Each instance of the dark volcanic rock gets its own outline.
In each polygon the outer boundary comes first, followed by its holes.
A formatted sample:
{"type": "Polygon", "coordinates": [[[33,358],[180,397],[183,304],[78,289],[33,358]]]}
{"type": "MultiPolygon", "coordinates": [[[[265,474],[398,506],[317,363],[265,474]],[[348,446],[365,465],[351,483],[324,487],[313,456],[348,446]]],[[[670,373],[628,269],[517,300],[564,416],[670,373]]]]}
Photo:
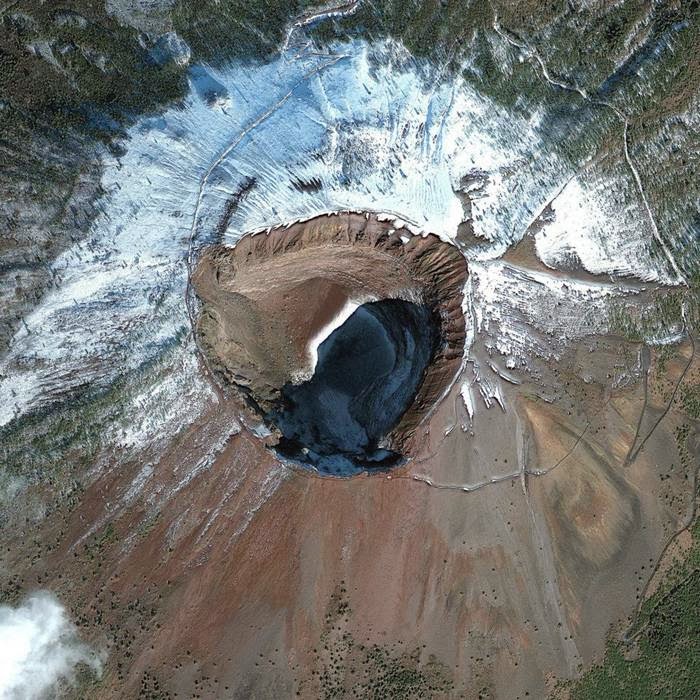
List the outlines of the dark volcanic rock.
{"type": "Polygon", "coordinates": [[[362,305],[319,346],[318,361],[313,377],[300,385],[286,385],[282,391],[282,407],[267,416],[284,434],[278,449],[284,455],[315,466],[319,471],[339,475],[349,475],[365,468],[393,466],[402,456],[381,447],[381,441],[398,422],[414,398],[439,339],[439,324],[428,308],[404,301],[391,299],[362,305]]]}

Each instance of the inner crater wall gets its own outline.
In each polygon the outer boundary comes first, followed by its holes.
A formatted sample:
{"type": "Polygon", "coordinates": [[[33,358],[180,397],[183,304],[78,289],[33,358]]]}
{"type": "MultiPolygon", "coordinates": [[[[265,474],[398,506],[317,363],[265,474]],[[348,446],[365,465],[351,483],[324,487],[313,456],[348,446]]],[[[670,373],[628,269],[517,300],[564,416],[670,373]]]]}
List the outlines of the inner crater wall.
{"type": "Polygon", "coordinates": [[[374,214],[345,213],[328,215],[243,237],[234,247],[216,245],[204,250],[192,275],[193,288],[202,305],[195,325],[199,343],[211,366],[225,385],[241,392],[262,415],[272,411],[279,402],[283,386],[309,377],[314,367],[308,344],[339,314],[349,301],[359,304],[386,299],[400,299],[426,306],[439,320],[438,346],[413,401],[387,439],[392,448],[405,453],[413,431],[455,378],[461,366],[465,340],[465,320],[462,309],[463,293],[468,273],[466,261],[456,248],[432,234],[418,236],[390,221],[381,221],[374,214]]]}

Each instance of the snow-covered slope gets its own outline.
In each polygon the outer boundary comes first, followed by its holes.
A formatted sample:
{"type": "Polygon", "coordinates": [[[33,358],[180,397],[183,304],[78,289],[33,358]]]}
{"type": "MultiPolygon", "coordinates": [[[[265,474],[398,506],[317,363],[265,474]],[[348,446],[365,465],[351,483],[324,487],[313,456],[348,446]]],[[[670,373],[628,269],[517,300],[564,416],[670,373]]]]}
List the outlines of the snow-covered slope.
{"type": "MultiPolygon", "coordinates": [[[[235,243],[244,233],[337,210],[372,210],[402,219],[417,232],[428,231],[455,242],[460,224],[469,218],[475,238],[464,254],[473,259],[495,259],[520,238],[549,203],[554,216],[537,237],[537,249],[547,264],[555,265],[573,252],[593,273],[621,271],[650,280],[665,278],[649,257],[647,231],[629,221],[635,206],[617,215],[604,181],[578,182],[575,167],[559,156],[534,117],[529,121],[505,112],[458,77],[449,76],[438,67],[415,61],[399,43],[387,41],[373,46],[358,40],[321,53],[293,43],[275,60],[265,64],[233,64],[222,70],[197,65],[191,72],[192,90],[183,104],[142,120],[131,129],[124,154],[106,159],[102,185],[105,193],[90,236],[54,261],[52,272],[58,284],[25,320],[0,368],[1,425],[82,385],[107,385],[116,377],[160,355],[164,347],[179,346],[180,362],[194,352],[185,303],[188,268],[202,246],[214,242],[235,243]]],[[[187,372],[177,386],[187,392],[206,392],[205,382],[194,372],[187,372]]]]}

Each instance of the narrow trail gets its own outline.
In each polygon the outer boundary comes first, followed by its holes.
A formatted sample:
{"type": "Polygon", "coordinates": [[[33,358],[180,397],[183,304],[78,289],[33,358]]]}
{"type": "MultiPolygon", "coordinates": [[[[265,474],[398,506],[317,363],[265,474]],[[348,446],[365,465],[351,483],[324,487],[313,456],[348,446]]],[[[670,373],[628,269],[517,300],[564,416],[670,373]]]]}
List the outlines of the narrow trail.
{"type": "MultiPolygon", "coordinates": [[[[408,480],[421,483],[435,489],[442,490],[458,491],[468,493],[480,490],[488,486],[510,481],[520,480],[524,484],[527,477],[540,477],[548,474],[563,464],[566,460],[570,458],[583,439],[592,424],[588,422],[581,433],[577,437],[573,445],[564,456],[551,466],[543,469],[530,469],[523,464],[519,466],[518,470],[507,474],[493,476],[489,479],[474,483],[457,484],[437,482],[430,477],[422,474],[389,475],[385,477],[390,480],[408,480]]],[[[426,461],[429,457],[420,461],[426,461]]],[[[441,445],[445,438],[440,441],[441,445]]],[[[524,485],[523,489],[528,488],[524,485]]],[[[432,456],[438,452],[435,451],[432,456]]]]}
{"type": "Polygon", "coordinates": [[[698,505],[700,470],[700,461],[699,459],[694,472],[689,510],[680,529],[675,532],[668,540],[664,546],[641,592],[636,606],[631,618],[631,622],[621,639],[626,644],[632,644],[644,631],[648,627],[646,623],[633,632],[639,621],[644,603],[646,602],[648,590],[658,571],[668,551],[682,534],[688,531],[694,524],[698,516],[698,505]]]}
{"type": "Polygon", "coordinates": [[[611,110],[623,124],[623,154],[627,165],[631,173],[648,218],[654,238],[661,249],[675,275],[677,283],[687,287],[687,282],[679,268],[669,248],[660,232],[646,194],[640,174],[629,152],[629,117],[615,105],[607,101],[593,98],[584,90],[575,84],[566,83],[551,76],[544,61],[535,48],[531,47],[524,40],[512,38],[516,36],[512,31],[503,29],[498,20],[498,16],[494,12],[493,29],[504,41],[524,52],[526,59],[535,59],[546,82],[555,87],[577,94],[590,104],[611,110]]]}
{"type": "Polygon", "coordinates": [[[682,372],[675,386],[669,401],[664,410],[655,422],[647,434],[636,449],[630,455],[630,462],[634,461],[656,429],[669,412],[672,407],[679,389],[683,382],[694,360],[696,348],[695,341],[692,334],[686,330],[691,344],[691,355],[682,372]]]}
{"type": "Polygon", "coordinates": [[[650,348],[645,344],[640,351],[640,361],[644,376],[643,388],[644,392],[644,396],[642,408],[637,422],[635,434],[627,454],[623,463],[625,466],[629,466],[633,460],[632,455],[640,433],[648,402],[648,383],[650,368],[650,348]]]}

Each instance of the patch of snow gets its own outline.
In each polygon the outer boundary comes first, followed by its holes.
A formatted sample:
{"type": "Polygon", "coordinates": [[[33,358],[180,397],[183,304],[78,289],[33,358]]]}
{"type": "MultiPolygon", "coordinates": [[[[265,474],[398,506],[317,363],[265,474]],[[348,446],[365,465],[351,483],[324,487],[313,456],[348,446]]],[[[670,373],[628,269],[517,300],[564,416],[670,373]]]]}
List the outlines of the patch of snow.
{"type": "Polygon", "coordinates": [[[345,323],[360,305],[366,303],[366,301],[359,302],[352,300],[347,300],[345,304],[331,321],[318,331],[318,333],[310,339],[307,347],[307,351],[309,356],[309,377],[313,375],[318,361],[318,348],[334,331],[345,323]]]}
{"type": "Polygon", "coordinates": [[[464,381],[461,386],[460,393],[466,410],[470,420],[472,423],[475,414],[475,410],[474,403],[471,391],[471,387],[470,382],[464,381]]]}
{"type": "Polygon", "coordinates": [[[625,276],[635,276],[648,281],[674,283],[674,279],[653,261],[649,244],[652,239],[646,217],[636,200],[624,202],[610,190],[615,186],[607,177],[592,183],[584,182],[579,178],[573,180],[561,191],[552,204],[553,217],[546,221],[535,237],[535,243],[538,256],[545,264],[553,268],[581,267],[594,274],[614,273],[625,276]]]}

